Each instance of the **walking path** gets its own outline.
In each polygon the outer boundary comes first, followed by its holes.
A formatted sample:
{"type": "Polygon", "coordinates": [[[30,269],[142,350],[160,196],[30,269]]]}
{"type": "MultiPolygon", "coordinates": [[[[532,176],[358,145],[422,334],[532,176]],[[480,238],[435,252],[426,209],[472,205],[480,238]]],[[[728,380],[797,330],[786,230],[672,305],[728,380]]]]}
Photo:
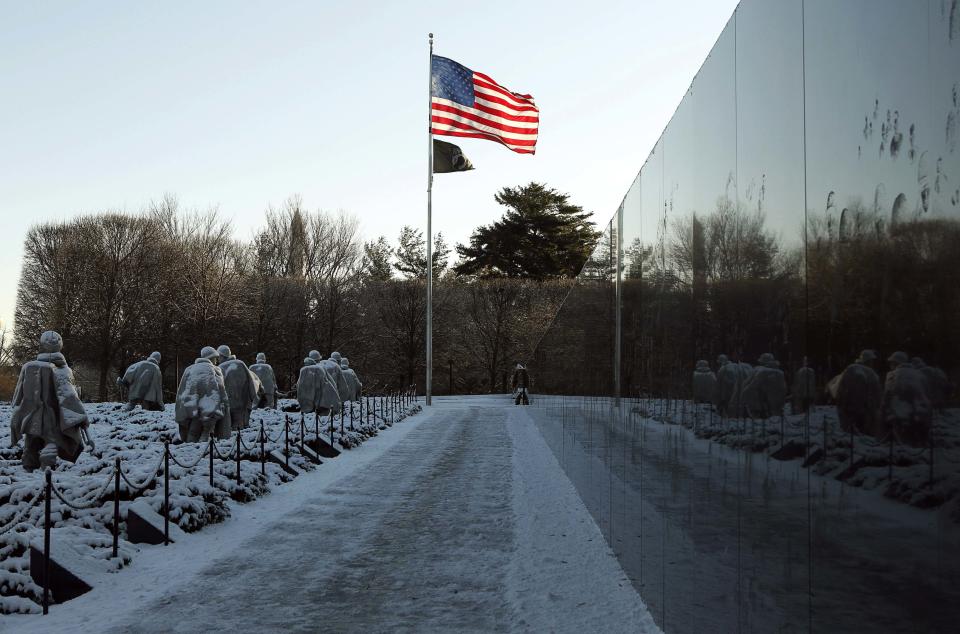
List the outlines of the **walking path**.
{"type": "Polygon", "coordinates": [[[117,632],[315,632],[440,631],[635,632],[658,631],[638,594],[633,589],[583,504],[526,412],[503,397],[438,399],[435,406],[387,431],[383,435],[308,474],[259,503],[239,507],[224,525],[207,529],[151,559],[143,552],[131,569],[112,576],[117,582],[56,608],[48,618],[18,619],[17,632],[83,625],[84,629],[117,632]]]}

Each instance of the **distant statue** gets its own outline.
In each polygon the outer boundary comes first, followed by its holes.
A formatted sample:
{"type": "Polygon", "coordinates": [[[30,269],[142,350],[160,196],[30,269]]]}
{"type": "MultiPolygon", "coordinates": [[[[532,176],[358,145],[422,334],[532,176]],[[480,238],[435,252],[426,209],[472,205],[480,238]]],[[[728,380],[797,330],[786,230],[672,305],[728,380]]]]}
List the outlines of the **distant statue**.
{"type": "Polygon", "coordinates": [[[738,417],[742,415],[744,410],[743,397],[743,389],[746,381],[752,372],[752,367],[746,363],[731,362],[726,355],[720,354],[718,358],[717,385],[717,406],[721,415],[727,417],[738,417]]]}
{"type": "Polygon", "coordinates": [[[309,353],[309,356],[315,360],[317,365],[322,367],[326,372],[333,384],[337,393],[338,398],[337,411],[339,411],[340,404],[346,401],[350,390],[346,380],[340,367],[340,360],[341,356],[339,352],[333,352],[329,359],[324,360],[318,351],[314,350],[309,353]]]}
{"type": "Polygon", "coordinates": [[[952,386],[945,372],[940,368],[927,365],[921,357],[913,357],[910,364],[922,374],[927,395],[933,408],[937,410],[941,409],[945,404],[952,390],[952,386]]]}
{"type": "Polygon", "coordinates": [[[348,395],[350,397],[346,400],[355,401],[359,399],[362,387],[362,385],[355,371],[350,368],[349,361],[345,356],[340,362],[341,370],[348,385],[350,391],[348,395]]]}
{"type": "Polygon", "coordinates": [[[254,373],[259,379],[262,387],[263,395],[255,407],[261,408],[275,409],[277,405],[277,385],[275,375],[272,366],[266,363],[266,356],[262,352],[257,354],[256,363],[250,366],[250,371],[254,373]]]}
{"type": "MultiPolygon", "coordinates": [[[[12,400],[11,431],[11,446],[15,445],[23,438],[22,466],[29,472],[37,468],[56,467],[58,457],[74,463],[82,452],[89,421],[76,390],[73,374],[61,352],[63,344],[61,336],[52,330],[41,335],[37,359],[23,364],[12,400]]],[[[88,443],[93,450],[93,442],[87,438],[88,443]]]]}
{"type": "Polygon", "coordinates": [[[886,431],[892,431],[901,442],[914,446],[927,446],[932,420],[932,407],[927,392],[923,374],[912,365],[904,352],[899,351],[892,354],[888,359],[890,369],[886,376],[881,410],[886,431]]]}
{"type": "Polygon", "coordinates": [[[815,371],[808,364],[808,357],[803,357],[803,367],[798,369],[794,377],[792,389],[793,412],[795,414],[808,412],[816,400],[816,378],[815,371]]]}
{"type": "Polygon", "coordinates": [[[138,404],[143,410],[158,411],[163,411],[162,375],[159,365],[161,358],[160,352],[154,352],[146,359],[132,364],[118,380],[118,385],[127,391],[127,411],[132,411],[138,404]]]}
{"type": "Polygon", "coordinates": [[[332,380],[327,373],[323,365],[319,364],[313,356],[308,356],[304,360],[296,387],[296,393],[301,412],[307,414],[314,413],[322,415],[339,412],[340,402],[339,394],[332,380]]]}
{"type": "Polygon", "coordinates": [[[880,438],[884,436],[884,431],[879,418],[881,391],[879,378],[872,366],[876,363],[877,355],[873,350],[865,349],[854,362],[845,369],[836,379],[832,380],[829,389],[836,402],[840,427],[845,432],[857,431],[880,438]]]}
{"type": "Polygon", "coordinates": [[[202,349],[200,355],[193,364],[187,367],[182,375],[176,399],[175,419],[179,426],[180,437],[183,442],[206,442],[212,434],[217,439],[229,438],[231,434],[230,408],[223,373],[214,363],[219,360],[218,352],[208,345],[202,349]]]}
{"type": "Polygon", "coordinates": [[[716,398],[717,380],[715,373],[711,370],[708,361],[704,360],[698,360],[693,375],[693,399],[695,403],[713,403],[716,398]]]}
{"type": "Polygon", "coordinates": [[[765,418],[782,415],[786,397],[786,384],[783,372],[772,353],[763,353],[758,360],[758,364],[747,377],[743,384],[742,401],[750,415],[765,418]]]}
{"type": "Polygon", "coordinates": [[[228,346],[222,344],[217,351],[220,361],[219,367],[222,372],[230,410],[231,429],[235,431],[249,427],[250,412],[259,400],[261,387],[260,381],[255,374],[251,372],[245,363],[234,355],[228,346]]]}

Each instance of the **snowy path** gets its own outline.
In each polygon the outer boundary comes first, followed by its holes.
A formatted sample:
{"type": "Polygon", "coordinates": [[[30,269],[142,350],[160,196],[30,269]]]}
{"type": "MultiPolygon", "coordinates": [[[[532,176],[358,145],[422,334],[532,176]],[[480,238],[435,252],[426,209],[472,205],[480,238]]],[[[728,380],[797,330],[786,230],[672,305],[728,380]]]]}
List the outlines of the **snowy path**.
{"type": "MultiPolygon", "coordinates": [[[[85,621],[85,628],[117,632],[330,631],[583,631],[630,632],[657,631],[650,616],[525,410],[507,405],[501,397],[445,400],[336,461],[298,479],[296,491],[280,490],[275,497],[297,496],[286,513],[249,531],[203,531],[193,540],[211,545],[207,558],[202,543],[171,546],[166,570],[185,564],[185,574],[163,575],[159,587],[142,586],[139,592],[116,596],[101,588],[72,603],[56,607],[45,623],[38,617],[17,620],[17,632],[85,621]],[[338,476],[307,489],[307,481],[337,463],[338,476]],[[366,445],[390,444],[376,456],[362,456],[366,445]],[[108,603],[121,612],[101,609],[108,603]],[[205,559],[199,565],[190,556],[205,559]]],[[[156,580],[164,566],[158,561],[138,575],[137,566],[112,577],[156,580]]],[[[248,511],[228,521],[225,525],[242,522],[248,511]]]]}

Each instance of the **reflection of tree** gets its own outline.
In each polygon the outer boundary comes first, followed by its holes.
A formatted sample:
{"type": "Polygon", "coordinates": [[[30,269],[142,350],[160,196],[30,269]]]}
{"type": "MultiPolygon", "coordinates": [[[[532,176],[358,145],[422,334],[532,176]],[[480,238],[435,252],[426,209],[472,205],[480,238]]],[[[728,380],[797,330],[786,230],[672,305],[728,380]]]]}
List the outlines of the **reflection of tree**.
{"type": "Polygon", "coordinates": [[[625,345],[639,345],[636,355],[625,353],[623,374],[655,391],[677,391],[677,385],[686,386],[688,372],[697,358],[713,358],[721,352],[750,362],[763,352],[771,351],[790,359],[790,320],[795,322],[802,317],[800,263],[799,251],[784,249],[765,224],[763,212],[749,212],[726,197],[720,197],[712,214],[675,217],[663,246],[663,259],[654,257],[641,287],[633,290],[628,283],[625,289],[625,345]]]}
{"type": "Polygon", "coordinates": [[[612,394],[614,372],[613,367],[615,332],[615,295],[617,239],[615,230],[609,225],[600,238],[548,331],[538,344],[533,369],[533,379],[539,391],[573,394],[612,394]]]}
{"type": "Polygon", "coordinates": [[[695,275],[709,282],[719,282],[774,277],[779,264],[780,250],[775,236],[766,230],[764,213],[748,213],[727,198],[719,198],[715,212],[700,220],[695,214],[675,220],[673,224],[673,241],[669,247],[669,256],[680,277],[688,284],[693,284],[695,275]]]}
{"type": "Polygon", "coordinates": [[[960,307],[960,294],[957,289],[960,266],[960,222],[952,219],[928,219],[897,223],[885,230],[880,216],[855,202],[844,210],[840,229],[831,234],[825,216],[810,216],[808,223],[807,273],[810,302],[809,308],[810,354],[833,370],[839,369],[865,347],[889,351],[902,349],[940,365],[954,366],[960,347],[954,321],[960,307]]]}
{"type": "Polygon", "coordinates": [[[644,246],[639,237],[636,237],[624,250],[624,278],[637,280],[641,279],[645,264],[652,257],[653,251],[653,247],[644,246]]]}

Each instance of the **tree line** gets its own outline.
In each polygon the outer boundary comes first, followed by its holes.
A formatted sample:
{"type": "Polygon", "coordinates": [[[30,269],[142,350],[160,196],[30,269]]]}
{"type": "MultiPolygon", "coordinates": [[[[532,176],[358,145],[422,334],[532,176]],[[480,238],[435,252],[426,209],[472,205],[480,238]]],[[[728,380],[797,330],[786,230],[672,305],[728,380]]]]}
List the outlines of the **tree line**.
{"type": "MultiPolygon", "coordinates": [[[[187,210],[171,195],[136,213],[104,212],[33,226],[26,235],[12,342],[5,352],[15,364],[34,357],[39,333],[52,328],[63,334],[66,353],[89,397],[104,400],[116,397],[115,377],[130,363],[156,350],[161,352],[166,391],[174,391],[181,369],[193,362],[201,346],[225,343],[243,358],[265,351],[283,389],[290,389],[309,349],[343,353],[370,389],[416,385],[423,390],[424,370],[426,254],[422,232],[407,225],[393,243],[383,235],[363,243],[358,220],[349,214],[309,211],[298,196],[265,212],[263,224],[248,241],[236,239],[230,221],[217,211],[187,210]]],[[[434,243],[434,337],[435,393],[499,391],[512,364],[527,358],[565,296],[596,235],[583,209],[568,203],[567,196],[538,183],[515,188],[503,188],[496,199],[508,208],[502,222],[475,230],[469,246],[457,245],[460,261],[450,266],[451,249],[439,233],[434,243]],[[544,261],[525,272],[505,267],[492,258],[500,249],[481,245],[516,230],[534,234],[544,261]]]]}
{"type": "MultiPolygon", "coordinates": [[[[763,352],[773,353],[789,377],[807,359],[822,385],[869,347],[887,355],[900,349],[946,371],[955,383],[960,375],[960,332],[954,322],[960,308],[958,286],[960,221],[936,216],[889,221],[885,215],[855,199],[838,215],[830,211],[801,213],[797,236],[786,240],[768,226],[765,214],[720,197],[711,211],[664,217],[654,238],[626,240],[623,252],[623,281],[621,289],[621,394],[684,394],[696,361],[703,358],[715,366],[718,354],[753,364],[763,352]]],[[[610,394],[614,391],[616,228],[610,226],[598,242],[569,296],[535,354],[540,387],[561,393],[610,394]]]]}

